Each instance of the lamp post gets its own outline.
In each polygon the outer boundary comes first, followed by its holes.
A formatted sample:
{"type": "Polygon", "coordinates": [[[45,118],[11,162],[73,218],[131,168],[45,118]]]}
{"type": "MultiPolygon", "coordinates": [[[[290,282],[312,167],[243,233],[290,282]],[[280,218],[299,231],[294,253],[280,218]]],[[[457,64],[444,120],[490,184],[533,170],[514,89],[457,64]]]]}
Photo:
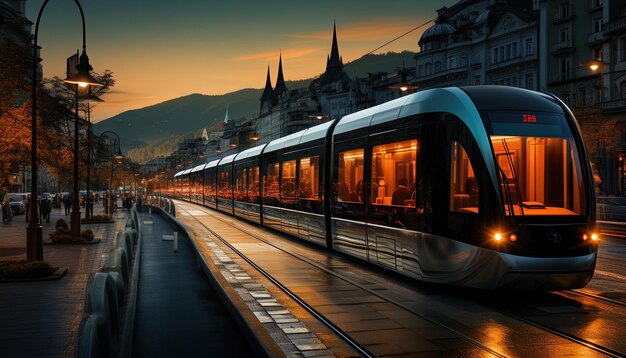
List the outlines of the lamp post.
{"type": "Polygon", "coordinates": [[[120,141],[119,136],[114,132],[110,131],[106,131],[101,134],[98,143],[100,143],[100,140],[105,136],[108,140],[108,155],[110,164],[109,173],[109,179],[107,201],[107,214],[111,215],[112,213],[111,199],[112,195],[111,187],[112,185],[113,163],[113,159],[120,160],[124,158],[121,153],[120,146],[120,141]],[[117,150],[113,156],[111,135],[115,136],[117,140],[117,146],[117,150]]]}
{"type": "Polygon", "coordinates": [[[89,101],[98,102],[102,102],[104,101],[94,94],[90,90],[86,95],[80,98],[83,101],[87,101],[87,109],[86,111],[88,127],[87,128],[87,176],[86,187],[87,195],[86,193],[85,212],[85,219],[91,218],[92,214],[92,209],[91,205],[92,197],[90,193],[90,179],[91,157],[91,133],[90,110],[90,106],[89,101]]]}
{"type": "MultiPolygon", "coordinates": [[[[37,98],[36,94],[37,88],[38,41],[39,24],[41,19],[42,14],[49,0],[45,0],[39,11],[35,25],[35,30],[33,38],[33,59],[32,76],[31,80],[32,84],[32,115],[31,160],[31,196],[28,225],[26,229],[27,233],[27,260],[43,260],[43,249],[42,228],[39,216],[39,209],[37,200],[38,194],[37,171],[37,107],[37,98]]],[[[84,13],[78,0],[74,0],[80,12],[82,23],[83,45],[83,56],[81,56],[81,62],[84,56],[85,63],[88,65],[88,58],[86,54],[86,37],[84,13]]],[[[82,81],[76,83],[98,85],[102,85],[87,73],[83,73],[84,67],[80,67],[76,75],[76,79],[82,81]],[[89,82],[93,79],[93,83],[89,82]]],[[[80,217],[78,217],[78,225],[80,225],[80,217]]],[[[80,236],[80,227],[78,227],[79,232],[77,236],[80,236]]]]}

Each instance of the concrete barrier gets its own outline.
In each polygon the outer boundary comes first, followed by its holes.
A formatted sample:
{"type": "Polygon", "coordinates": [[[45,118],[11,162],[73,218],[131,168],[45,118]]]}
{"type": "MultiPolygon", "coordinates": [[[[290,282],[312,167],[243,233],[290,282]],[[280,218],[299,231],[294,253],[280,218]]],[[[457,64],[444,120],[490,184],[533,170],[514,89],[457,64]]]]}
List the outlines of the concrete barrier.
{"type": "Polygon", "coordinates": [[[103,317],[97,314],[91,314],[86,321],[82,328],[82,334],[80,338],[78,357],[82,358],[105,357],[110,357],[111,355],[109,348],[108,338],[106,332],[106,323],[103,317]]]}
{"type": "Polygon", "coordinates": [[[113,281],[114,285],[116,289],[116,293],[118,301],[118,304],[120,308],[124,306],[126,292],[128,286],[124,284],[124,280],[119,272],[108,272],[108,275],[112,277],[111,278],[113,281]]]}
{"type": "Polygon", "coordinates": [[[129,267],[128,256],[125,249],[120,248],[116,248],[111,251],[106,264],[101,268],[101,272],[117,272],[121,275],[124,282],[124,285],[128,285],[129,275],[129,267]]]}
{"type": "Polygon", "coordinates": [[[119,307],[116,290],[113,280],[108,273],[98,272],[93,276],[87,300],[87,311],[92,314],[101,316],[104,321],[105,329],[103,329],[100,341],[102,353],[107,353],[111,356],[116,356],[118,348],[120,326],[119,313],[119,307]],[[108,350],[102,347],[108,346],[108,350]]]}
{"type": "Polygon", "coordinates": [[[132,235],[127,235],[128,231],[128,229],[124,234],[121,233],[118,235],[118,239],[116,247],[125,249],[129,260],[128,264],[130,265],[133,255],[133,247],[134,247],[132,235]]]}
{"type": "Polygon", "coordinates": [[[129,229],[127,228],[124,234],[124,235],[129,237],[130,242],[134,245],[138,244],[137,243],[138,237],[138,231],[133,229],[129,229]]]}

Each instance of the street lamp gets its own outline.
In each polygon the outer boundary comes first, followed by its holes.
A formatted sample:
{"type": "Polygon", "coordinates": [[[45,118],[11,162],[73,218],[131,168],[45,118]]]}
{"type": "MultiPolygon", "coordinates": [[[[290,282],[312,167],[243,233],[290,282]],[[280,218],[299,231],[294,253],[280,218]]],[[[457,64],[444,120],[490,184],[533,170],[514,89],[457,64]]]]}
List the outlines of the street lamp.
{"type": "MultiPolygon", "coordinates": [[[[43,249],[42,228],[39,217],[37,176],[37,125],[36,121],[37,115],[37,98],[36,94],[37,86],[37,65],[39,61],[38,52],[38,37],[39,25],[42,14],[49,0],[45,0],[39,11],[35,25],[35,30],[33,38],[33,59],[32,76],[31,80],[32,84],[32,115],[31,160],[31,196],[28,225],[26,229],[27,233],[27,260],[43,260],[43,249]]],[[[88,67],[88,59],[86,53],[86,37],[84,13],[78,0],[74,0],[80,12],[82,22],[83,46],[83,54],[85,58],[85,63],[88,67]]],[[[81,78],[73,78],[82,81],[77,83],[90,83],[89,81],[94,79],[87,73],[88,77],[85,77],[81,67],[78,74],[82,74],[81,78]]],[[[74,234],[74,221],[78,221],[78,238],[80,235],[80,211],[79,216],[72,221],[72,234],[74,234]]],[[[102,85],[95,80],[90,84],[95,85],[102,85]]]]}
{"type": "Polygon", "coordinates": [[[92,210],[91,203],[92,197],[90,193],[90,178],[91,156],[91,133],[90,110],[90,106],[89,102],[103,102],[103,100],[91,92],[91,89],[89,89],[88,93],[80,98],[81,101],[87,101],[87,121],[88,125],[87,130],[87,173],[86,190],[87,192],[85,206],[85,219],[91,218],[92,214],[92,210]]]}
{"type": "Polygon", "coordinates": [[[119,136],[114,132],[110,131],[106,131],[100,134],[100,138],[98,144],[103,137],[107,137],[109,146],[108,155],[110,164],[109,177],[108,191],[107,200],[107,214],[111,215],[112,213],[111,198],[112,194],[111,189],[112,184],[113,164],[113,160],[120,161],[125,157],[121,154],[120,145],[120,141],[119,136]],[[111,135],[115,136],[117,138],[117,142],[112,142],[117,144],[117,150],[115,151],[115,155],[113,155],[111,135]]]}

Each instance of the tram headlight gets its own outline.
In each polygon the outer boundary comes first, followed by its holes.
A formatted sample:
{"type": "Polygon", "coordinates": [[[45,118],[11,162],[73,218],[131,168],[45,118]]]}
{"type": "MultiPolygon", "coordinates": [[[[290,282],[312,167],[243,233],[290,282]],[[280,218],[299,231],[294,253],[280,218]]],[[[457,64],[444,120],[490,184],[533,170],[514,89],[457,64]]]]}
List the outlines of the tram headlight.
{"type": "Polygon", "coordinates": [[[517,236],[517,235],[513,233],[509,235],[509,238],[511,242],[516,242],[518,237],[517,236]]]}
{"type": "Polygon", "coordinates": [[[589,239],[589,235],[586,233],[585,232],[582,236],[583,241],[587,241],[589,239]]]}
{"type": "Polygon", "coordinates": [[[599,239],[599,235],[595,233],[592,233],[591,236],[592,241],[598,241],[599,239]]]}
{"type": "Polygon", "coordinates": [[[494,240],[499,241],[501,241],[502,238],[502,234],[498,232],[497,231],[494,235],[494,240]]]}

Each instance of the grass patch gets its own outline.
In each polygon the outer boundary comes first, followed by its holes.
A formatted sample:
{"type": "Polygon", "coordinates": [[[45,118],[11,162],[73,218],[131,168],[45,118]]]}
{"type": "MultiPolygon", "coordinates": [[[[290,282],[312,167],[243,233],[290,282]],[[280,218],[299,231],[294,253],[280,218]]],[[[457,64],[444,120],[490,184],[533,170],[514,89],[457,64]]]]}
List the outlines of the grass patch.
{"type": "Polygon", "coordinates": [[[15,279],[20,279],[37,278],[49,276],[55,273],[60,268],[56,267],[53,267],[45,261],[21,260],[17,261],[0,261],[0,280],[15,279]]]}

